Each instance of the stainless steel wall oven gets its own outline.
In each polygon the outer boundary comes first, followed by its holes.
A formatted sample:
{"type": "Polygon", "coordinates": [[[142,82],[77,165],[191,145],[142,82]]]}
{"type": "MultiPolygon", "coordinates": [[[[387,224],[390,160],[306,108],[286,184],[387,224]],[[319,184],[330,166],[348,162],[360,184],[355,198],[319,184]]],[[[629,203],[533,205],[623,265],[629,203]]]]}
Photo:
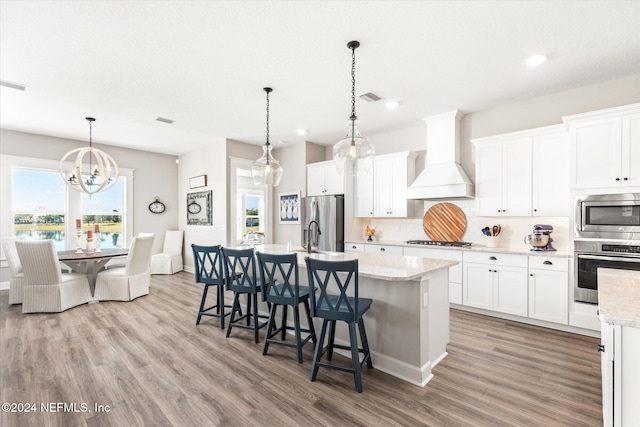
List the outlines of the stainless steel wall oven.
{"type": "Polygon", "coordinates": [[[640,242],[609,241],[597,240],[577,240],[574,242],[575,272],[574,301],[598,304],[598,293],[597,268],[609,268],[640,271],[640,242]]]}

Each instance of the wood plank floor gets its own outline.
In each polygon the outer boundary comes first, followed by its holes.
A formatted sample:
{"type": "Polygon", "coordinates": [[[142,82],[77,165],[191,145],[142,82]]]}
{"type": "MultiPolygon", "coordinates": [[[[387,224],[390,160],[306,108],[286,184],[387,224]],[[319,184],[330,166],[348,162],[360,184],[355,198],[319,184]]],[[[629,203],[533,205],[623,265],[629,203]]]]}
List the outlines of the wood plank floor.
{"type": "Polygon", "coordinates": [[[297,363],[293,349],[271,345],[269,354],[262,357],[262,344],[254,345],[250,331],[235,330],[228,340],[213,317],[195,325],[201,290],[190,274],[184,272],[171,276],[153,276],[151,294],[128,303],[110,302],[80,306],[59,314],[21,314],[20,306],[8,306],[8,291],[0,291],[1,402],[36,403],[37,413],[0,413],[0,426],[134,426],[141,425],[182,426],[209,425],[240,426],[356,425],[377,426],[422,425],[439,426],[602,426],[600,365],[596,339],[452,310],[449,355],[434,370],[435,377],[424,389],[414,386],[376,370],[365,370],[363,377],[364,393],[356,394],[350,374],[321,369],[316,382],[308,381],[312,348],[307,345],[304,364],[297,363]],[[40,403],[76,403],[76,412],[43,412],[40,403]],[[109,405],[109,412],[96,412],[94,405],[109,405]]]}

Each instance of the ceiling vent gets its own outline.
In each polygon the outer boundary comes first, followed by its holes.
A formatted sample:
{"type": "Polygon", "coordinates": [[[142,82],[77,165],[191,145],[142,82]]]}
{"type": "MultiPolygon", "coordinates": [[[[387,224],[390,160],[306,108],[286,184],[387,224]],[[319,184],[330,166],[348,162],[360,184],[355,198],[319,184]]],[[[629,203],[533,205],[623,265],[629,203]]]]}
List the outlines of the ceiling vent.
{"type": "Polygon", "coordinates": [[[156,121],[157,121],[165,123],[170,124],[174,123],[174,120],[169,119],[158,116],[156,119],[156,121]]]}
{"type": "Polygon", "coordinates": [[[369,92],[359,96],[359,98],[360,98],[369,103],[374,102],[380,101],[382,98],[374,93],[373,92],[369,92]]]}

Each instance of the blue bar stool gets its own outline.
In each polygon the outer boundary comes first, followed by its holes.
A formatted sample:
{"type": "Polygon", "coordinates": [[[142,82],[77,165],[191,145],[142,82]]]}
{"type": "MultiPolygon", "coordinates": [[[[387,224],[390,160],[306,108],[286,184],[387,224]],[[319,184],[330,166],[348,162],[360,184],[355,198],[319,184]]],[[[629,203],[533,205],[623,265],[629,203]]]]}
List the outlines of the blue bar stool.
{"type": "Polygon", "coordinates": [[[196,282],[204,284],[204,288],[197,318],[196,325],[200,323],[202,316],[220,317],[220,328],[224,330],[225,324],[225,317],[230,315],[230,312],[225,313],[225,308],[231,308],[231,305],[224,305],[224,291],[225,279],[223,269],[221,250],[221,245],[211,246],[200,246],[191,244],[194,258],[195,277],[196,282]],[[210,286],[215,286],[217,291],[217,302],[215,305],[205,308],[206,301],[208,290],[210,286]],[[215,313],[209,312],[215,309],[215,313]]]}
{"type": "Polygon", "coordinates": [[[271,304],[267,330],[263,351],[263,355],[267,355],[269,344],[277,344],[296,348],[298,363],[303,363],[302,347],[311,339],[315,345],[317,341],[313,323],[310,312],[309,302],[310,288],[299,284],[299,274],[297,258],[296,254],[275,255],[257,252],[257,256],[260,269],[260,275],[263,288],[263,300],[271,304]],[[309,327],[305,329],[301,328],[299,307],[300,303],[304,306],[309,327]],[[287,326],[287,307],[292,305],[294,317],[294,327],[287,326]],[[282,307],[282,325],[276,329],[275,322],[276,309],[280,306],[282,307]],[[295,334],[295,343],[285,342],[287,330],[293,330],[295,334]],[[302,339],[302,332],[307,333],[306,337],[302,339]],[[275,339],[279,332],[282,339],[275,339]]]}
{"type": "Polygon", "coordinates": [[[324,367],[353,373],[357,392],[362,393],[361,369],[365,363],[370,370],[373,366],[364,324],[362,317],[372,304],[372,299],[358,297],[358,260],[338,261],[327,261],[305,257],[307,267],[309,286],[318,288],[319,292],[317,297],[314,292],[310,293],[312,316],[323,319],[321,333],[316,345],[310,378],[311,381],[315,381],[319,367],[324,367]],[[328,361],[332,359],[333,349],[337,348],[351,351],[352,368],[320,362],[325,351],[323,348],[326,332],[329,325],[329,338],[326,350],[328,361]],[[336,320],[347,322],[349,330],[350,346],[334,344],[336,320]],[[332,283],[340,293],[338,295],[330,294],[327,290],[332,283]],[[358,348],[356,325],[359,331],[362,349],[358,348]],[[353,289],[354,297],[347,296],[347,291],[351,285],[353,289]],[[359,353],[364,353],[364,359],[360,361],[359,353]]]}
{"type": "Polygon", "coordinates": [[[233,249],[221,248],[224,261],[224,267],[227,289],[234,292],[234,297],[229,324],[227,330],[226,337],[230,336],[231,330],[235,327],[243,329],[253,330],[255,343],[259,343],[259,330],[267,325],[268,322],[259,323],[259,318],[267,319],[269,316],[259,315],[258,310],[258,301],[257,297],[262,289],[261,281],[257,278],[256,269],[255,253],[253,248],[245,249],[233,249]],[[247,313],[242,315],[239,297],[243,294],[247,294],[247,313]],[[244,318],[246,321],[246,326],[240,323],[244,318]],[[252,304],[254,308],[252,317],[252,304]]]}

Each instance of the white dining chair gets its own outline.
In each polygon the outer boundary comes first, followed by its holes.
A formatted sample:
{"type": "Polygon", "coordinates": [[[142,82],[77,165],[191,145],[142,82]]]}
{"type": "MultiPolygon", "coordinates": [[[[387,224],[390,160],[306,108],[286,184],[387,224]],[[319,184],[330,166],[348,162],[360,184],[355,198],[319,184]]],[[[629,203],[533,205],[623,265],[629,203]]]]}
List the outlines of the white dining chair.
{"type": "Polygon", "coordinates": [[[54,242],[52,240],[34,241],[17,240],[15,243],[17,252],[22,266],[24,277],[22,313],[51,312],[61,312],[71,308],[88,302],[92,299],[89,282],[86,275],[75,273],[62,273],[54,242]]]}
{"type": "Polygon", "coordinates": [[[9,305],[22,304],[24,280],[24,276],[15,243],[18,240],[24,240],[24,237],[2,237],[2,246],[7,262],[10,275],[9,292],[9,305]]]}
{"type": "Polygon", "coordinates": [[[183,270],[183,257],[182,253],[183,247],[183,231],[179,230],[166,230],[162,253],[152,255],[151,260],[151,274],[174,274],[183,270]]]}
{"type": "Polygon", "coordinates": [[[150,273],[149,269],[152,246],[153,246],[154,234],[143,236],[137,236],[133,238],[127,258],[125,267],[110,268],[98,273],[95,288],[94,299],[101,301],[106,300],[129,301],[149,293],[150,279],[150,273]]]}

